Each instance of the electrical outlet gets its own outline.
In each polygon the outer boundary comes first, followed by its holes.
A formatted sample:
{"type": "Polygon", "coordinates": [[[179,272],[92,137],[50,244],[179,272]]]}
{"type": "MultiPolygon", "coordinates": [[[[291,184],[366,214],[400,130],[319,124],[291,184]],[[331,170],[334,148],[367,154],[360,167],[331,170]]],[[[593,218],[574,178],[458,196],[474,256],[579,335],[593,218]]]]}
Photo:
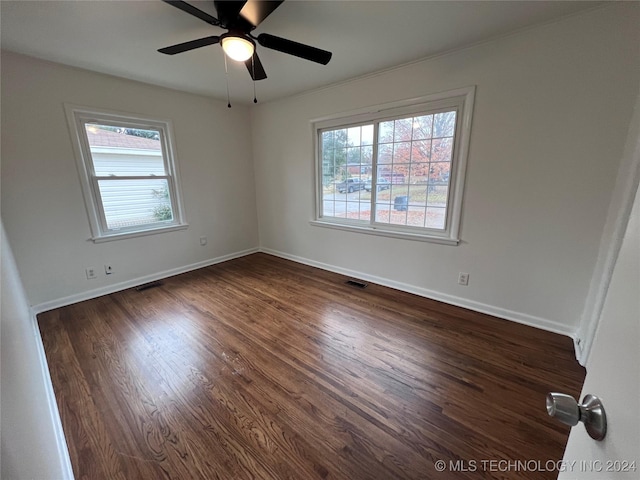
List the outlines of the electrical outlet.
{"type": "Polygon", "coordinates": [[[93,279],[97,278],[97,274],[94,268],[90,267],[91,268],[86,268],[86,275],[87,279],[93,279]]]}
{"type": "Polygon", "coordinates": [[[111,265],[105,264],[104,266],[105,270],[105,274],[108,275],[112,274],[113,273],[113,269],[111,265]]]}
{"type": "Polygon", "coordinates": [[[201,236],[200,239],[200,245],[203,246],[207,245],[207,241],[208,241],[206,236],[201,236]]]}
{"type": "Polygon", "coordinates": [[[458,282],[459,285],[467,286],[469,282],[469,274],[467,273],[461,273],[463,272],[459,273],[458,282]]]}

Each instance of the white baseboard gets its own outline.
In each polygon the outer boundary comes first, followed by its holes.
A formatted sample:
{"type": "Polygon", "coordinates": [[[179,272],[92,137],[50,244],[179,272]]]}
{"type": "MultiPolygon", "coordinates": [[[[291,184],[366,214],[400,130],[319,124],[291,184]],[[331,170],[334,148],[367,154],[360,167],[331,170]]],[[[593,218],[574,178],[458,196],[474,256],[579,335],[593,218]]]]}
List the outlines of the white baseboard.
{"type": "Polygon", "coordinates": [[[43,312],[106,295],[148,283],[209,266],[251,254],[259,252],[259,248],[256,247],[196,263],[159,272],[141,277],[91,290],[31,306],[36,315],[43,312]]]}
{"type": "MultiPolygon", "coordinates": [[[[360,279],[449,304],[465,308],[522,324],[571,337],[575,343],[576,332],[567,326],[555,321],[482,303],[405,283],[344,268],[293,255],[267,248],[257,248],[257,247],[196,263],[160,272],[119,283],[39,304],[32,307],[36,314],[116,292],[147,283],[248,255],[254,253],[261,252],[325,270],[360,279]]],[[[576,358],[579,354],[576,344],[576,358]]]]}
{"type": "Polygon", "coordinates": [[[35,312],[31,311],[31,320],[39,364],[41,369],[43,385],[46,397],[45,400],[50,418],[55,438],[55,449],[63,476],[61,480],[74,480],[74,476],[68,449],[51,379],[50,372],[35,312]]]}
{"type": "Polygon", "coordinates": [[[385,278],[367,274],[359,271],[351,270],[266,248],[261,248],[259,251],[272,255],[307,265],[385,286],[434,300],[468,309],[544,330],[568,336],[575,340],[575,331],[569,327],[555,321],[518,312],[435,291],[385,278]]]}

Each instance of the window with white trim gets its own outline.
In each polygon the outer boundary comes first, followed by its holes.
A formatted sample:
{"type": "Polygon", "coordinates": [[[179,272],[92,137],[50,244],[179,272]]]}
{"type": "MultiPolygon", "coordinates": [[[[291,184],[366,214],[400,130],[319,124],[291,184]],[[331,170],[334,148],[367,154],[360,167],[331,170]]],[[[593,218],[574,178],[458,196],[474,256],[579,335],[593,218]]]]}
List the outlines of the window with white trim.
{"type": "Polygon", "coordinates": [[[100,112],[77,107],[66,106],[77,158],[77,163],[94,242],[186,228],[182,207],[170,123],[166,121],[105,112],[100,112]]]}
{"type": "Polygon", "coordinates": [[[368,111],[314,121],[317,150],[317,207],[315,224],[369,233],[454,244],[458,244],[462,197],[474,92],[474,87],[375,107],[368,111]]]}

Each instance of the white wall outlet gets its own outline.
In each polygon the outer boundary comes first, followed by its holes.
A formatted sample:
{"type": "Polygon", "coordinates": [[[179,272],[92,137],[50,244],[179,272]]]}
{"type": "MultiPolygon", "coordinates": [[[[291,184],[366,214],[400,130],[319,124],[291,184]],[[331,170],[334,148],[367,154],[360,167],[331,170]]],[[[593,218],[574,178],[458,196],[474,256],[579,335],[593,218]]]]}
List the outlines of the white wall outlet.
{"type": "Polygon", "coordinates": [[[200,239],[200,245],[203,246],[207,245],[207,243],[208,241],[206,236],[201,236],[200,239]]]}
{"type": "Polygon", "coordinates": [[[97,278],[97,274],[94,268],[90,267],[85,269],[87,279],[93,279],[97,278]]]}
{"type": "Polygon", "coordinates": [[[458,280],[458,284],[460,285],[467,286],[469,282],[469,274],[467,273],[460,272],[459,275],[458,280]]]}
{"type": "Polygon", "coordinates": [[[104,266],[105,270],[105,274],[108,275],[112,274],[113,273],[113,269],[111,265],[105,264],[104,266]]]}

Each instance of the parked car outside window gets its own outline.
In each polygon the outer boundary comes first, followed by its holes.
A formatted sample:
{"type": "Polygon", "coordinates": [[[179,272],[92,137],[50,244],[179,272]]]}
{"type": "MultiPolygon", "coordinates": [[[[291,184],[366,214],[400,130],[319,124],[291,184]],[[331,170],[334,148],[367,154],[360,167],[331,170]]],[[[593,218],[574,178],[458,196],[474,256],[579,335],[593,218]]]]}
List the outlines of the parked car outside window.
{"type": "MultiPolygon", "coordinates": [[[[390,189],[390,182],[387,180],[383,178],[378,178],[377,183],[377,191],[385,190],[386,189],[390,189]]],[[[372,181],[373,180],[369,179],[365,182],[365,187],[364,187],[367,192],[370,192],[372,189],[372,181]]]]}
{"type": "Polygon", "coordinates": [[[358,178],[349,178],[344,181],[336,185],[336,189],[341,193],[345,193],[346,192],[351,193],[355,191],[361,190],[365,188],[365,182],[358,178]]]}

